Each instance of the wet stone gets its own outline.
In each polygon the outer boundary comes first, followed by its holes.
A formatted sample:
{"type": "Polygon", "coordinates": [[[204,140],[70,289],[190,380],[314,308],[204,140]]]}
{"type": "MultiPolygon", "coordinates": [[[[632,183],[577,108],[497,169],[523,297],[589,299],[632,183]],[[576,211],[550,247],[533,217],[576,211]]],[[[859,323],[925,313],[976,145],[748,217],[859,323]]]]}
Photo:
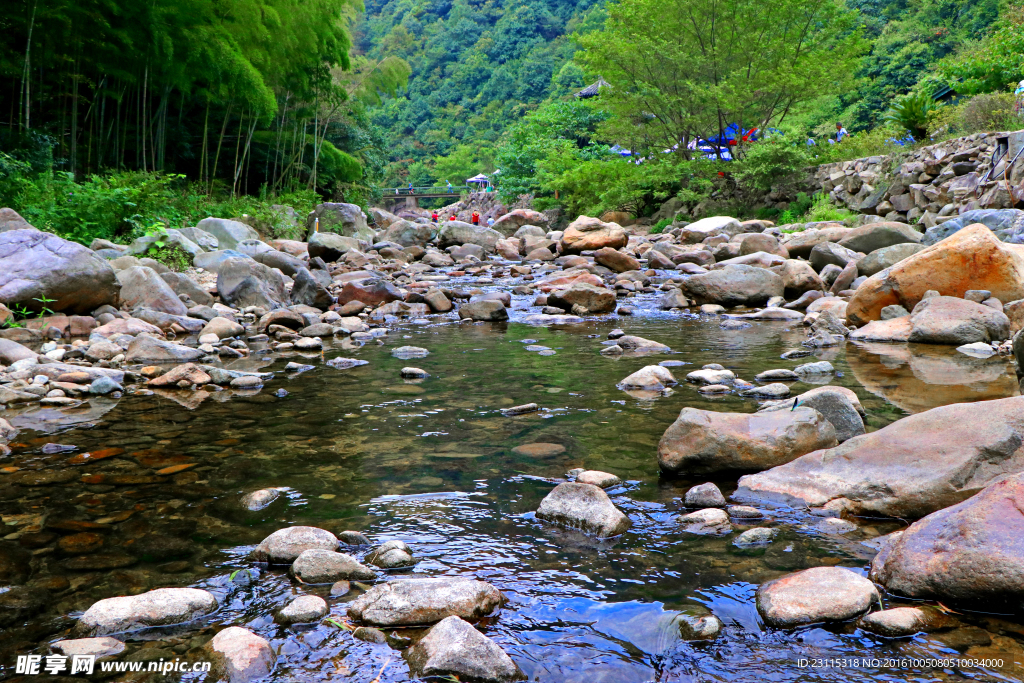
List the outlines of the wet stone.
{"type": "Polygon", "coordinates": [[[707,508],[726,507],[726,500],[718,486],[711,482],[708,482],[691,488],[685,493],[684,503],[689,507],[707,508]]]}
{"type": "Polygon", "coordinates": [[[730,533],[732,528],[729,518],[725,511],[715,508],[708,508],[681,516],[678,521],[681,531],[698,535],[722,535],[730,533]]]}
{"type": "Polygon", "coordinates": [[[760,527],[745,531],[732,542],[736,547],[747,547],[767,545],[771,542],[777,534],[777,530],[770,528],[760,527]]]}
{"type": "Polygon", "coordinates": [[[840,567],[815,567],[779,578],[762,585],[756,593],[756,604],[758,612],[769,626],[790,628],[810,623],[847,620],[865,613],[880,599],[874,584],[856,572],[840,567]]]}
{"type": "Polygon", "coordinates": [[[392,540],[381,545],[376,548],[364,558],[367,563],[386,569],[391,569],[409,567],[416,564],[411,548],[403,542],[398,540],[392,540]]]}
{"type": "Polygon", "coordinates": [[[511,450],[516,455],[528,457],[543,458],[556,456],[566,452],[566,447],[560,444],[537,442],[539,443],[525,444],[515,447],[511,450]]]}
{"type": "Polygon", "coordinates": [[[252,555],[255,560],[272,564],[290,564],[305,551],[310,549],[333,550],[338,549],[338,540],[332,533],[315,527],[297,526],[278,530],[263,540],[254,550],[252,555]]]}
{"type": "Polygon", "coordinates": [[[317,621],[328,614],[328,607],[323,598],[311,595],[297,597],[275,614],[275,621],[283,624],[306,623],[317,621]]]}
{"type": "Polygon", "coordinates": [[[371,543],[370,539],[360,532],[351,530],[345,530],[338,534],[339,541],[347,545],[359,546],[360,545],[370,545],[371,543]]]}
{"type": "Polygon", "coordinates": [[[303,583],[310,584],[332,583],[340,579],[366,580],[372,580],[377,576],[374,572],[360,563],[353,557],[349,555],[328,550],[318,549],[310,549],[304,551],[299,555],[291,566],[290,573],[303,583]]]}
{"type": "Polygon", "coordinates": [[[621,480],[618,476],[605,472],[593,470],[588,470],[580,473],[576,476],[576,481],[579,483],[595,485],[603,489],[621,484],[621,480]]]}

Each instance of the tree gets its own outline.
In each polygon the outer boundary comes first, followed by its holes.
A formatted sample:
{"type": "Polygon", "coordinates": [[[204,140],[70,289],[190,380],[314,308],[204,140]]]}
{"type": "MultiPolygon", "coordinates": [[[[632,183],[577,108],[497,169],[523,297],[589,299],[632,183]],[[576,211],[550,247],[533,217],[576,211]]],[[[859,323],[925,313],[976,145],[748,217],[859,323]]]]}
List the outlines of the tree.
{"type": "Polygon", "coordinates": [[[764,127],[781,121],[795,106],[846,86],[851,81],[857,58],[866,48],[856,16],[837,0],[633,0],[610,3],[604,31],[575,37],[584,50],[576,57],[590,73],[599,73],[613,86],[602,94],[602,105],[613,113],[604,129],[608,137],[636,151],[656,152],[677,146],[684,155],[689,140],[723,134],[728,125],[735,122],[745,128],[764,127]]]}
{"type": "Polygon", "coordinates": [[[967,46],[956,55],[939,64],[938,70],[959,93],[970,95],[1004,90],[1024,79],[1024,2],[1018,0],[1006,7],[1005,11],[996,24],[994,31],[977,44],[967,46]]]}

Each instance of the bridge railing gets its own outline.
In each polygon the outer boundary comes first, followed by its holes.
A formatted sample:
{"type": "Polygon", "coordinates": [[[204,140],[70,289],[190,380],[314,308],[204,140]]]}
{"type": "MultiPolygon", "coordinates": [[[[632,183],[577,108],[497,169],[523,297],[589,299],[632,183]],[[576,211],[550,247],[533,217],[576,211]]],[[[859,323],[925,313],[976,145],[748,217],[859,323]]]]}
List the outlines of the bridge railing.
{"type": "Polygon", "coordinates": [[[468,185],[454,186],[449,187],[446,185],[442,186],[437,186],[386,188],[382,190],[383,195],[385,198],[389,196],[422,196],[427,195],[458,196],[462,194],[471,192],[475,190],[468,185]]]}

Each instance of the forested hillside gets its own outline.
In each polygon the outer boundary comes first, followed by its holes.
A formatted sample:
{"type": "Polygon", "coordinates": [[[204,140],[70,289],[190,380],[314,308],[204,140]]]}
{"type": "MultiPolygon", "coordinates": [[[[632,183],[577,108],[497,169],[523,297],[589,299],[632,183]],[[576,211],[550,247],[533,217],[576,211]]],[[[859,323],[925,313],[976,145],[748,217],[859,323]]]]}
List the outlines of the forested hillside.
{"type": "Polygon", "coordinates": [[[358,46],[374,59],[393,54],[407,60],[413,70],[407,93],[374,110],[373,121],[389,132],[393,165],[388,174],[389,181],[420,184],[449,178],[454,182],[491,167],[497,145],[506,127],[550,97],[568,95],[586,84],[582,70],[571,61],[576,48],[569,35],[599,28],[604,19],[599,0],[379,0],[367,2],[365,21],[359,25],[358,46]]]}

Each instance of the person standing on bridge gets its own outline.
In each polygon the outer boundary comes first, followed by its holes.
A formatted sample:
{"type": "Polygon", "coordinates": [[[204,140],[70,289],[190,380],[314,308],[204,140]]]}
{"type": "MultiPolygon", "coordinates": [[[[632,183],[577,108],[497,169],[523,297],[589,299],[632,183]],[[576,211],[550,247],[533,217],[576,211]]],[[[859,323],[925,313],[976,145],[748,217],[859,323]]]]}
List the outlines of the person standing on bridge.
{"type": "Polygon", "coordinates": [[[408,187],[409,193],[410,195],[414,194],[414,190],[412,182],[410,182],[408,187]]]}
{"type": "Polygon", "coordinates": [[[447,190],[449,194],[453,193],[453,188],[450,182],[451,181],[446,180],[447,190]]]}
{"type": "Polygon", "coordinates": [[[472,214],[472,224],[476,226],[478,226],[480,221],[480,214],[476,211],[475,210],[472,214]]]}

